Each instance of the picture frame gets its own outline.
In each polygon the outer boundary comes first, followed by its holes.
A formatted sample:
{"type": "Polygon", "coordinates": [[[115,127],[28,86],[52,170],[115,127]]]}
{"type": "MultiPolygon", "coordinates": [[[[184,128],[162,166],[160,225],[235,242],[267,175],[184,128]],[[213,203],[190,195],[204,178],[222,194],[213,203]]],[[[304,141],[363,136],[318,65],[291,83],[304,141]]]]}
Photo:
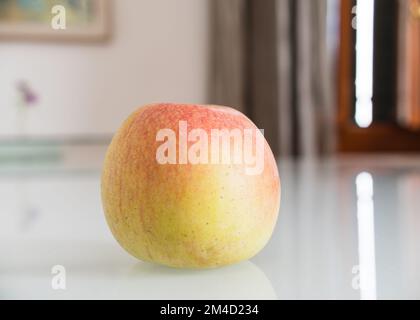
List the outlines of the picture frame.
{"type": "Polygon", "coordinates": [[[93,41],[98,41],[107,39],[110,34],[110,5],[109,0],[0,0],[0,41],[5,40],[61,40],[66,41],[70,40],[93,41]],[[61,13],[53,10],[53,6],[60,6],[65,9],[65,28],[54,28],[52,22],[55,15],[61,13]]]}

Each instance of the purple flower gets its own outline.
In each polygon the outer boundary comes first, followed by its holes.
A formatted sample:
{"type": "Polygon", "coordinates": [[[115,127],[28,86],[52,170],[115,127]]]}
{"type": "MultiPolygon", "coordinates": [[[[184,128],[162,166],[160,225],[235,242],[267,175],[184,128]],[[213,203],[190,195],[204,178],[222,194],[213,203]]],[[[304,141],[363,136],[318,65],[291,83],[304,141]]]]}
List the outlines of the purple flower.
{"type": "Polygon", "coordinates": [[[17,84],[17,88],[22,98],[24,105],[29,106],[34,105],[38,102],[38,97],[35,92],[31,89],[27,82],[23,81],[21,81],[17,84]]]}

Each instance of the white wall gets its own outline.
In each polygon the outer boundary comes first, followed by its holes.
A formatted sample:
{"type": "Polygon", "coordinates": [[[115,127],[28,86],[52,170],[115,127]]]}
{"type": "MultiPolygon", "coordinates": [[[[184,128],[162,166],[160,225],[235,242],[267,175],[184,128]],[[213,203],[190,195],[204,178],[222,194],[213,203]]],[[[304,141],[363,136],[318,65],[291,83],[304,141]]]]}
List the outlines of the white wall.
{"type": "Polygon", "coordinates": [[[205,103],[207,98],[208,52],[208,15],[207,0],[114,0],[112,14],[114,20],[111,41],[100,44],[39,42],[14,42],[0,41],[0,138],[23,133],[33,135],[108,134],[114,132],[131,111],[145,103],[163,101],[205,103]],[[17,93],[15,83],[21,79],[26,79],[41,97],[39,105],[27,111],[24,119],[17,117],[17,108],[16,103],[17,93]],[[17,121],[24,121],[23,130],[18,128],[17,121]]]}

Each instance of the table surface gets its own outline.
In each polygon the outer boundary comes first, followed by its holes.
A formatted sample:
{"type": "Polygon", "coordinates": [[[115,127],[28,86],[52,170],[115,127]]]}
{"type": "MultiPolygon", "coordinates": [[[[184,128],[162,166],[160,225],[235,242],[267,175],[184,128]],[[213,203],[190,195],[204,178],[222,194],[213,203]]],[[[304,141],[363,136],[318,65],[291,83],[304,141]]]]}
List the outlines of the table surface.
{"type": "Polygon", "coordinates": [[[299,161],[279,160],[279,168],[282,181],[282,200],[279,218],[272,239],[260,253],[249,261],[213,270],[178,270],[141,262],[127,254],[114,240],[105,222],[100,201],[99,185],[100,169],[105,147],[82,147],[64,148],[56,146],[50,149],[51,157],[35,161],[9,159],[0,163],[0,298],[9,299],[276,299],[420,299],[420,156],[363,156],[299,161]]]}

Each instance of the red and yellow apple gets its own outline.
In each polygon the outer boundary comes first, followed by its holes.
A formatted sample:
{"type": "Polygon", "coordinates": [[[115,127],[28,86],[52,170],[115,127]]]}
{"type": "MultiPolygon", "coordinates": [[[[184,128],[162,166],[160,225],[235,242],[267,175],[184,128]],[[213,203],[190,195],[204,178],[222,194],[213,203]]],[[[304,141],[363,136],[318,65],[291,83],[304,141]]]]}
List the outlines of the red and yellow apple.
{"type": "Polygon", "coordinates": [[[222,266],[251,258],[263,248],[271,236],[277,219],[280,202],[280,183],[276,162],[268,144],[254,124],[240,112],[228,107],[208,105],[162,104],[145,105],[132,113],[115,135],[108,149],[104,163],[102,177],[102,200],[106,219],[113,235],[124,249],[139,259],[175,267],[202,268],[222,266]],[[232,144],[227,147],[232,156],[222,160],[223,143],[217,145],[221,154],[216,154],[216,148],[209,147],[215,130],[239,133],[245,147],[246,130],[252,130],[256,133],[251,140],[255,145],[253,149],[256,163],[258,135],[262,136],[262,167],[256,171],[249,170],[252,165],[249,161],[238,161],[244,153],[232,144]],[[173,143],[174,150],[170,150],[169,140],[174,137],[178,140],[173,143]],[[182,144],[181,134],[184,129],[188,136],[182,144]],[[221,161],[204,161],[208,158],[221,161]],[[198,149],[197,144],[201,138],[201,143],[198,149]]]}

